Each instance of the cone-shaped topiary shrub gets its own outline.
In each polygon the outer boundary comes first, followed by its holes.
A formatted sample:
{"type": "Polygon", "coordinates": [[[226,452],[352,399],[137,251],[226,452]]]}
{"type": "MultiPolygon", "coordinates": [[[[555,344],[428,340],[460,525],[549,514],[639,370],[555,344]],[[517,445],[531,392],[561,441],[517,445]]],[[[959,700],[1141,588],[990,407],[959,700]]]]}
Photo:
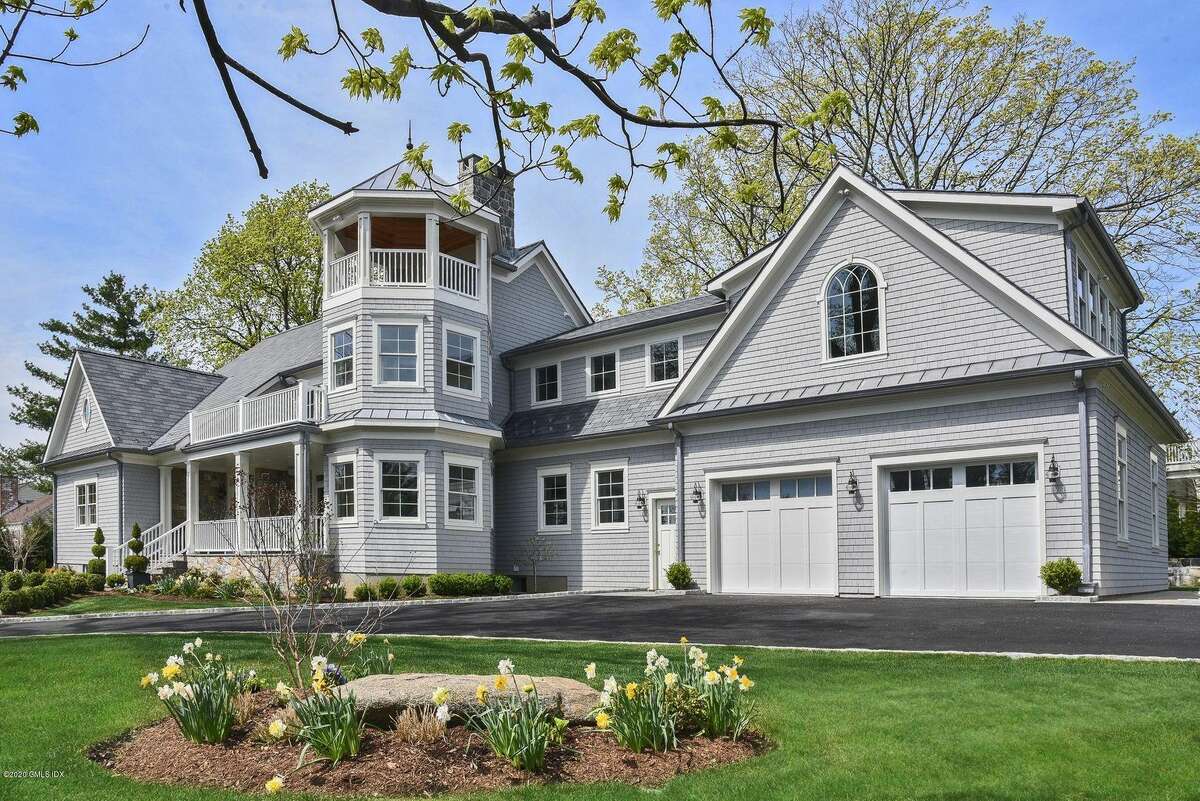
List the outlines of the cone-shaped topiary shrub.
{"type": "Polygon", "coordinates": [[[88,561],[87,573],[104,576],[107,571],[107,563],[106,556],[107,550],[104,545],[105,538],[102,530],[99,526],[95,531],[94,540],[94,545],[90,548],[94,558],[88,561]]]}

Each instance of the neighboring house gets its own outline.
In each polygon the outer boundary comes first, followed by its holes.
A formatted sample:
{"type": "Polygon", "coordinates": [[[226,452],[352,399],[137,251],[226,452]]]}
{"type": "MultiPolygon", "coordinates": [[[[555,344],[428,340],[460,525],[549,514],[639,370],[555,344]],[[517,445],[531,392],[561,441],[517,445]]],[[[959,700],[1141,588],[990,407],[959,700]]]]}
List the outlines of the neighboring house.
{"type": "Polygon", "coordinates": [[[53,526],[53,496],[39,491],[30,483],[20,483],[13,477],[0,477],[0,521],[7,529],[14,542],[20,541],[24,536],[26,526],[32,521],[40,517],[53,526]]]}
{"type": "Polygon", "coordinates": [[[462,218],[435,191],[396,189],[396,166],[314,208],[309,217],[325,243],[325,302],[322,320],[272,337],[212,375],[84,351],[75,358],[46,456],[58,482],[58,559],[81,566],[97,524],[120,542],[135,521],[198,565],[216,565],[248,524],[231,513],[235,474],[290,481],[298,497],[328,499],[328,539],[345,582],[401,572],[492,571],[527,577],[530,538],[549,539],[537,575],[568,589],[662,587],[667,564],[684,560],[703,589],[718,592],[1030,597],[1040,594],[1039,565],[1058,556],[1078,560],[1091,587],[1107,595],[1166,587],[1165,447],[1186,434],[1127,360],[1124,315],[1144,300],[1088,202],[1077,196],[881,191],[843,167],[835,170],[785,237],[712,279],[702,296],[615,319],[593,321],[544,243],[514,244],[512,183],[471,176],[474,156],[459,167],[481,209],[462,218]]]}
{"type": "Polygon", "coordinates": [[[1168,493],[1178,502],[1180,515],[1184,514],[1187,508],[1195,505],[1200,495],[1200,443],[1193,440],[1168,447],[1166,468],[1168,488],[1168,493]]]}

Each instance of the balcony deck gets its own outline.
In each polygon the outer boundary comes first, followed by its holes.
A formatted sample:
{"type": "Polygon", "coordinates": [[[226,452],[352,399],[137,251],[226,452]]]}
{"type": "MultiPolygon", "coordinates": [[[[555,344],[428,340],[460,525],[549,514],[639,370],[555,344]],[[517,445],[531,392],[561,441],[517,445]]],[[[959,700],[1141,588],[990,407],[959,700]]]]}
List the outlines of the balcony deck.
{"type": "Polygon", "coordinates": [[[189,426],[192,444],[215,440],[294,423],[318,423],[325,417],[325,395],[323,387],[302,381],[294,386],[260,396],[241,398],[234,402],[210,409],[189,412],[189,426]]]}
{"type": "MultiPolygon", "coordinates": [[[[427,267],[427,255],[425,250],[372,248],[364,271],[360,252],[349,253],[330,262],[328,269],[331,294],[337,294],[361,286],[394,287],[413,287],[430,285],[427,267]]],[[[438,255],[437,286],[448,291],[473,299],[479,298],[480,270],[478,266],[465,260],[444,253],[438,255]]]]}

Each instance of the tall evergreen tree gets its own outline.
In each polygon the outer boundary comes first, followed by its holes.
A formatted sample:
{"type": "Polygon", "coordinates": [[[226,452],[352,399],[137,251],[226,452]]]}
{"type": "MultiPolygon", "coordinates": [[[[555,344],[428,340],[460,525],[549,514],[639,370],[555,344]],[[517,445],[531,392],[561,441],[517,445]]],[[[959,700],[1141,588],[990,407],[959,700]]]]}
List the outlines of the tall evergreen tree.
{"type": "MultiPolygon", "coordinates": [[[[38,350],[63,368],[45,367],[26,360],[25,366],[30,376],[46,387],[24,383],[6,387],[13,399],[10,417],[16,423],[46,432],[52,428],[61,394],[66,384],[66,372],[76,349],[85,348],[144,358],[150,357],[154,344],[154,333],[143,324],[148,288],[144,285],[129,285],[123,275],[114,271],[106,274],[98,285],[83,285],[82,290],[88,298],[69,320],[49,319],[39,325],[51,336],[38,345],[38,350]]],[[[17,475],[23,479],[37,481],[44,490],[49,482],[39,465],[44,453],[44,443],[27,440],[15,447],[0,447],[0,472],[17,475]]]]}

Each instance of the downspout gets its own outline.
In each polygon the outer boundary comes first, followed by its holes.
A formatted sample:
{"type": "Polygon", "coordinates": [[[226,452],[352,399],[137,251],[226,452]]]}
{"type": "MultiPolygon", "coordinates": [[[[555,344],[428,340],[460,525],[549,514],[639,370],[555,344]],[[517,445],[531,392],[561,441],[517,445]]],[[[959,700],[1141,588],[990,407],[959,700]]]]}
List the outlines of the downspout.
{"type": "Polygon", "coordinates": [[[53,511],[54,531],[52,539],[52,565],[57,566],[59,563],[57,557],[59,551],[58,547],[58,536],[60,520],[59,507],[60,502],[59,489],[59,482],[57,473],[52,474],[53,511]]]}
{"type": "Polygon", "coordinates": [[[676,553],[677,561],[686,562],[684,551],[686,513],[684,487],[684,437],[672,421],[667,428],[673,432],[674,440],[675,482],[676,522],[676,553]]]}
{"type": "Polygon", "coordinates": [[[1092,584],[1093,571],[1091,531],[1091,476],[1089,422],[1087,392],[1082,370],[1074,370],[1073,382],[1077,392],[1079,436],[1079,457],[1080,471],[1082,568],[1083,582],[1086,586],[1092,584]]]}
{"type": "Polygon", "coordinates": [[[124,544],[124,508],[123,501],[124,489],[123,462],[117,459],[113,459],[117,466],[117,524],[118,526],[117,539],[118,544],[124,544]]]}

